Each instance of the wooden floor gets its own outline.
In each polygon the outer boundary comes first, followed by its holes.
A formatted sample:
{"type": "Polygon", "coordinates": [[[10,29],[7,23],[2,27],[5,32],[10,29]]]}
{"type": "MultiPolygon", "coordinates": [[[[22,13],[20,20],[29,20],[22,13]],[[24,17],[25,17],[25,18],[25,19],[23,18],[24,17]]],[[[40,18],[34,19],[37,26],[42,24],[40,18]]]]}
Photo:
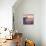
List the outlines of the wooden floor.
{"type": "Polygon", "coordinates": [[[6,42],[2,43],[0,46],[16,46],[15,43],[15,39],[11,40],[6,40],[6,42]]]}

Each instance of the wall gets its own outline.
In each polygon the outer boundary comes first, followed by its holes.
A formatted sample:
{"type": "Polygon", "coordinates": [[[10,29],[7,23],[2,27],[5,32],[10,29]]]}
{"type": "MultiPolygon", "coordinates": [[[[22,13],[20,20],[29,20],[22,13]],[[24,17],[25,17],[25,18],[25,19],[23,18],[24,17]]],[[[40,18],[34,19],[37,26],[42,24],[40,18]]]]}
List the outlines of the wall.
{"type": "Polygon", "coordinates": [[[41,34],[42,42],[42,46],[46,46],[46,0],[42,0],[41,3],[41,34]]]}
{"type": "MultiPolygon", "coordinates": [[[[36,45],[37,46],[41,46],[41,18],[40,20],[41,16],[41,1],[39,0],[22,0],[24,1],[19,4],[21,5],[17,5],[19,6],[15,9],[13,8],[14,17],[15,23],[14,21],[15,26],[15,30],[18,30],[18,32],[22,32],[23,33],[23,37],[26,39],[27,37],[27,39],[31,39],[35,41],[36,45]],[[24,14],[31,14],[29,13],[34,14],[34,25],[24,25],[23,22],[23,18],[24,14]]],[[[14,6],[15,6],[15,5],[14,4],[14,6]]]]}
{"type": "Polygon", "coordinates": [[[12,8],[13,4],[17,1],[15,0],[0,0],[0,27],[6,27],[10,29],[12,29],[12,8]]]}

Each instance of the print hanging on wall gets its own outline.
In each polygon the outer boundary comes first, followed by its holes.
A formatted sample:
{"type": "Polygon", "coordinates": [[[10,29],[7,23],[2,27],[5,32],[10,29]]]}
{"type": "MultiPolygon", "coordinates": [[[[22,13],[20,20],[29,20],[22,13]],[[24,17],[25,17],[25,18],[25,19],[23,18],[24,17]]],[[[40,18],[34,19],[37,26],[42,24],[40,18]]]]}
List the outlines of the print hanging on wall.
{"type": "Polygon", "coordinates": [[[34,24],[34,18],[33,14],[25,14],[23,18],[23,24],[27,25],[31,25],[34,24]]]}

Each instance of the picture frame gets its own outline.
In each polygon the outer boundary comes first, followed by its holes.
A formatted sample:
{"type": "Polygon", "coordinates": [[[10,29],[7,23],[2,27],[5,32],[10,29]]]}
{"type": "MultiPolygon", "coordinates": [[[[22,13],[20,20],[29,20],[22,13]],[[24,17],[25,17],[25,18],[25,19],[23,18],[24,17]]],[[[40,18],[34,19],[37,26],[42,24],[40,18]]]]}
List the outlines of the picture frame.
{"type": "Polygon", "coordinates": [[[33,25],[34,23],[34,15],[32,14],[25,14],[23,18],[23,24],[26,25],[33,25]]]}

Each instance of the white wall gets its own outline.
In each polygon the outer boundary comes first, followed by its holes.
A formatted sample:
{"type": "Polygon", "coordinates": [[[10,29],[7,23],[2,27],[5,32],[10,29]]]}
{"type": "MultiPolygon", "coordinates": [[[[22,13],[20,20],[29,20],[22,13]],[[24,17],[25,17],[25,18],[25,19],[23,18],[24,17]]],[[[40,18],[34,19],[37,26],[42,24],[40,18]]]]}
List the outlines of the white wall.
{"type": "Polygon", "coordinates": [[[42,0],[41,3],[41,29],[43,30],[41,30],[42,42],[42,46],[46,46],[46,0],[42,0]]]}
{"type": "MultiPolygon", "coordinates": [[[[35,41],[36,45],[37,46],[41,46],[41,18],[40,20],[41,16],[41,1],[39,0],[24,0],[16,9],[12,9],[14,10],[14,15],[15,23],[14,21],[15,26],[15,30],[18,30],[18,32],[22,32],[24,35],[23,34],[24,38],[28,37],[26,38],[31,39],[35,41]],[[24,14],[34,14],[34,25],[24,25],[23,22],[23,18],[24,14]]],[[[14,4],[14,6],[15,6],[15,5],[14,4]]]]}
{"type": "Polygon", "coordinates": [[[12,8],[13,4],[17,1],[15,0],[0,0],[0,27],[6,27],[10,29],[12,28],[12,8]]]}

